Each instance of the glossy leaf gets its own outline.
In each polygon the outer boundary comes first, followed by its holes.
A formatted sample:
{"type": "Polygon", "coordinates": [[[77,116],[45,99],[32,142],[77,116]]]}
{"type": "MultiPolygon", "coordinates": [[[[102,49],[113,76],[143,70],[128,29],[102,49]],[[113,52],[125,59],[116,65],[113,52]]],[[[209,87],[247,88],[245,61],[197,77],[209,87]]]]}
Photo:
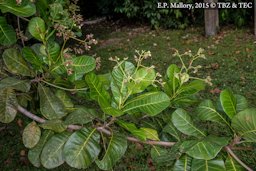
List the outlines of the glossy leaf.
{"type": "Polygon", "coordinates": [[[238,114],[233,117],[232,122],[232,126],[239,134],[241,136],[248,141],[255,142],[256,142],[256,109],[254,108],[250,108],[243,111],[238,113],[238,114]]]}
{"type": "Polygon", "coordinates": [[[180,144],[178,143],[175,144],[175,145],[170,148],[167,148],[156,146],[152,148],[151,149],[151,159],[152,157],[154,164],[155,162],[157,166],[172,166],[175,160],[180,157],[179,148],[180,144]]]}
{"type": "Polygon", "coordinates": [[[55,119],[59,119],[66,115],[65,108],[62,102],[51,92],[50,88],[44,86],[40,84],[38,86],[38,90],[40,98],[40,110],[43,116],[50,120],[55,119]]]}
{"type": "Polygon", "coordinates": [[[196,80],[192,81],[187,84],[182,86],[179,93],[182,95],[186,94],[187,96],[187,94],[190,95],[197,93],[200,91],[205,89],[205,82],[204,82],[200,80],[196,80]]]}
{"type": "Polygon", "coordinates": [[[169,95],[171,96],[172,95],[177,91],[177,87],[178,87],[180,83],[179,79],[175,77],[175,73],[176,74],[180,72],[180,69],[176,66],[178,65],[173,64],[169,66],[166,73],[167,77],[167,80],[165,85],[165,89],[168,94],[169,95]]]}
{"type": "Polygon", "coordinates": [[[65,124],[67,125],[72,124],[86,124],[90,122],[94,119],[98,117],[98,116],[95,110],[93,109],[89,109],[84,107],[80,107],[76,109],[76,110],[69,114],[65,120],[65,124]]]}
{"type": "Polygon", "coordinates": [[[235,115],[236,113],[236,100],[234,96],[231,91],[227,90],[223,90],[220,95],[220,99],[221,105],[224,111],[231,120],[235,115]]]}
{"type": "Polygon", "coordinates": [[[31,35],[35,38],[41,41],[44,41],[45,37],[46,28],[44,20],[39,17],[35,17],[31,19],[30,20],[28,25],[28,29],[31,35]]]}
{"type": "Polygon", "coordinates": [[[177,160],[176,161],[173,167],[173,171],[191,171],[192,159],[192,158],[186,155],[183,156],[177,160]]]}
{"type": "Polygon", "coordinates": [[[144,94],[143,94],[136,97],[132,99],[127,101],[124,106],[123,112],[126,113],[135,113],[140,112],[145,113],[152,116],[156,115],[165,109],[170,105],[170,100],[168,96],[165,93],[161,92],[149,92],[144,94]]]}
{"type": "Polygon", "coordinates": [[[17,79],[12,77],[8,77],[3,79],[0,81],[0,90],[8,88],[10,88],[23,92],[28,92],[30,89],[30,81],[17,79]]]}
{"type": "Polygon", "coordinates": [[[96,129],[92,129],[82,128],[82,129],[73,133],[68,140],[65,145],[63,154],[68,165],[75,168],[80,169],[84,169],[89,167],[97,158],[100,152],[100,136],[96,129]]]}
{"type": "Polygon", "coordinates": [[[20,53],[17,49],[11,48],[5,50],[2,56],[5,64],[9,72],[20,75],[25,76],[32,76],[31,72],[26,62],[22,57],[20,53]]]}
{"type": "Polygon", "coordinates": [[[224,137],[208,136],[203,139],[199,140],[192,140],[184,141],[181,146],[181,151],[196,159],[210,160],[216,157],[217,155],[221,150],[221,149],[229,143],[229,138],[224,137]]]}
{"type": "Polygon", "coordinates": [[[224,163],[224,161],[220,159],[212,160],[203,160],[193,159],[192,162],[192,166],[191,170],[196,171],[225,171],[226,169],[224,163]]]}
{"type": "Polygon", "coordinates": [[[70,135],[70,133],[64,132],[62,133],[53,135],[45,145],[42,151],[41,156],[41,162],[44,167],[48,169],[56,168],[57,167],[64,163],[63,148],[70,135]]]}
{"type": "Polygon", "coordinates": [[[65,108],[70,109],[68,108],[73,108],[74,106],[74,105],[71,99],[65,91],[58,89],[55,93],[56,97],[58,97],[60,101],[64,104],[65,108]]]}
{"type": "Polygon", "coordinates": [[[225,163],[226,171],[244,171],[245,170],[241,165],[236,162],[238,161],[235,161],[229,154],[228,157],[226,159],[225,163]]]}
{"type": "Polygon", "coordinates": [[[121,104],[122,106],[123,104],[128,92],[127,83],[128,85],[128,76],[131,76],[133,73],[135,69],[135,66],[131,63],[126,61],[119,65],[115,66],[111,74],[112,74],[111,89],[115,100],[119,108],[121,108],[121,104]]]}
{"type": "Polygon", "coordinates": [[[237,113],[242,111],[248,108],[248,103],[245,97],[244,96],[235,94],[234,96],[235,96],[237,104],[236,105],[236,109],[237,113]]]}
{"type": "Polygon", "coordinates": [[[74,78],[73,80],[77,80],[81,79],[84,75],[85,74],[91,71],[96,67],[96,63],[94,58],[93,57],[82,55],[84,56],[77,57],[73,57],[72,60],[72,66],[74,73],[70,76],[74,78]]]}
{"type": "Polygon", "coordinates": [[[52,131],[57,132],[59,133],[65,131],[67,127],[67,125],[65,125],[63,121],[59,120],[47,120],[49,121],[44,122],[46,123],[40,124],[40,128],[41,127],[45,129],[54,130],[52,131]]]}
{"type": "Polygon", "coordinates": [[[173,124],[174,123],[170,122],[163,128],[163,132],[165,132],[171,135],[176,139],[179,141],[180,141],[180,133],[177,129],[173,124]]]}
{"type": "Polygon", "coordinates": [[[60,52],[61,48],[59,44],[53,41],[48,41],[48,43],[46,49],[48,56],[48,58],[52,59],[55,63],[57,61],[60,54],[60,52]]]}
{"type": "Polygon", "coordinates": [[[150,85],[154,82],[156,75],[156,73],[154,69],[152,68],[139,68],[135,73],[133,77],[133,80],[129,83],[128,84],[128,91],[132,93],[131,94],[141,93],[142,92],[150,85]]]}
{"type": "Polygon", "coordinates": [[[0,122],[4,123],[8,123],[14,120],[15,117],[17,113],[16,105],[17,107],[17,101],[16,96],[13,90],[8,88],[7,89],[1,90],[0,91],[0,122]]]}
{"type": "Polygon", "coordinates": [[[222,124],[224,124],[229,125],[229,124],[226,120],[215,108],[211,100],[206,100],[202,102],[199,106],[197,110],[199,118],[202,120],[216,122],[222,124]]]}
{"type": "Polygon", "coordinates": [[[147,139],[159,141],[160,140],[158,134],[156,130],[149,128],[142,128],[144,127],[140,128],[140,130],[144,131],[147,139]]]}
{"type": "Polygon", "coordinates": [[[108,170],[112,169],[114,165],[115,165],[117,161],[121,159],[121,158],[124,154],[127,148],[127,142],[126,137],[122,136],[123,135],[118,135],[114,133],[111,137],[110,142],[109,140],[108,146],[104,155],[102,159],[100,160],[96,160],[96,163],[98,167],[102,170],[108,170]]]}
{"type": "MultiPolygon", "coordinates": [[[[0,44],[4,46],[8,46],[13,44],[16,43],[17,39],[16,38],[16,33],[12,26],[7,23],[5,18],[1,16],[0,17],[0,44]]],[[[1,4],[0,7],[1,9],[1,4]]]]}
{"type": "Polygon", "coordinates": [[[35,147],[29,150],[28,154],[28,158],[31,163],[36,167],[40,167],[41,164],[40,157],[42,150],[46,142],[51,138],[54,133],[53,132],[49,130],[45,130],[42,134],[42,135],[39,141],[35,147]]]}
{"type": "Polygon", "coordinates": [[[30,63],[34,69],[39,70],[42,68],[43,64],[42,60],[40,59],[32,49],[28,47],[24,47],[22,50],[22,55],[26,60],[26,61],[30,63]]]}
{"type": "Polygon", "coordinates": [[[172,122],[175,127],[181,132],[187,135],[198,137],[203,137],[207,135],[201,130],[195,126],[190,116],[185,110],[181,109],[178,109],[174,111],[172,115],[172,122]]]}
{"type": "Polygon", "coordinates": [[[88,85],[89,85],[90,91],[90,97],[98,102],[100,106],[103,111],[104,112],[110,115],[115,116],[119,116],[123,114],[122,111],[119,110],[112,107],[110,103],[110,94],[107,92],[99,78],[94,73],[90,73],[86,75],[85,79],[88,85]]]}
{"type": "Polygon", "coordinates": [[[47,55],[46,48],[43,44],[39,43],[35,43],[37,44],[34,44],[30,47],[33,51],[38,58],[39,56],[40,61],[43,61],[43,63],[48,64],[48,59],[47,55]]]}
{"type": "Polygon", "coordinates": [[[36,123],[36,122],[32,121],[34,122],[32,122],[26,126],[24,130],[23,129],[23,133],[22,137],[23,143],[26,148],[31,148],[35,147],[35,145],[39,142],[41,135],[41,131],[39,127],[36,123]]]}
{"type": "Polygon", "coordinates": [[[2,12],[2,13],[6,13],[9,12],[15,15],[23,17],[28,17],[34,15],[36,12],[36,8],[34,4],[30,2],[24,2],[24,4],[22,3],[21,5],[17,5],[17,2],[14,0],[5,0],[0,3],[0,8],[2,12]]]}

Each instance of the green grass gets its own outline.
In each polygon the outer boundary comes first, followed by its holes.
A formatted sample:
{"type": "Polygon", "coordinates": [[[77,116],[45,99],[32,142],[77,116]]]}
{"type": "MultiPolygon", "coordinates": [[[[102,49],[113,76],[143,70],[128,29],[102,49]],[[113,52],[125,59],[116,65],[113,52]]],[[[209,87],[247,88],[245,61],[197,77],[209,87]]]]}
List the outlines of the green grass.
{"type": "Polygon", "coordinates": [[[200,76],[205,77],[209,74],[213,80],[213,87],[208,87],[208,91],[215,88],[224,89],[229,87],[236,93],[245,95],[250,101],[251,105],[256,106],[256,102],[254,98],[256,94],[255,88],[256,82],[255,76],[256,60],[256,42],[254,42],[253,36],[249,29],[245,29],[237,30],[234,28],[227,27],[223,28],[217,36],[208,38],[203,36],[203,28],[191,28],[184,30],[151,30],[147,27],[135,28],[130,28],[124,27],[116,31],[110,33],[106,31],[106,34],[102,35],[103,31],[102,30],[109,30],[104,25],[97,27],[97,29],[89,28],[86,32],[92,32],[97,36],[99,32],[101,35],[100,43],[92,49],[91,54],[101,57],[102,63],[102,67],[99,72],[104,73],[110,71],[114,63],[109,61],[108,58],[116,56],[120,58],[128,57],[132,61],[135,53],[135,49],[140,50],[150,50],[153,58],[144,62],[148,65],[155,65],[157,71],[164,75],[168,66],[173,63],[180,65],[178,58],[172,56],[173,52],[173,48],[179,50],[181,53],[190,50],[195,54],[199,48],[204,48],[207,59],[198,61],[198,63],[204,67],[198,74],[200,76]]]}
{"type": "MultiPolygon", "coordinates": [[[[251,106],[256,106],[255,95],[256,97],[256,81],[255,77],[256,73],[256,52],[253,37],[249,29],[245,29],[237,30],[233,28],[226,27],[221,30],[218,36],[207,38],[203,36],[203,28],[191,28],[184,30],[151,30],[146,27],[132,27],[134,28],[113,26],[103,24],[96,27],[90,27],[86,28],[85,32],[92,33],[98,38],[100,43],[93,48],[89,53],[101,57],[102,63],[102,68],[97,72],[102,73],[109,72],[114,64],[107,59],[110,57],[117,56],[120,58],[129,57],[129,60],[133,60],[135,49],[140,50],[150,50],[152,54],[152,59],[145,61],[146,65],[155,65],[158,72],[164,74],[168,66],[173,63],[179,64],[179,60],[172,56],[173,52],[173,48],[178,49],[181,53],[190,50],[195,53],[200,47],[205,49],[207,60],[198,61],[198,63],[204,67],[197,75],[203,77],[210,75],[213,80],[213,86],[206,89],[201,95],[207,98],[217,98],[219,94],[211,94],[210,90],[217,88],[222,90],[228,87],[235,92],[246,96],[249,100],[251,106]]],[[[21,137],[23,128],[29,120],[17,116],[15,121],[8,125],[0,124],[1,131],[0,132],[0,170],[6,171],[11,170],[19,171],[38,170],[47,170],[42,168],[34,168],[28,161],[25,156],[20,155],[21,150],[25,150],[26,154],[28,150],[22,145],[21,137]],[[23,126],[21,129],[17,123],[18,118],[23,121],[23,126]]],[[[114,170],[137,170],[135,171],[149,170],[148,162],[150,153],[148,145],[139,150],[135,148],[135,145],[131,145],[128,150],[123,160],[119,162],[114,170]]],[[[255,152],[243,152],[239,154],[245,162],[254,167],[256,162],[256,156],[255,152]]],[[[53,170],[76,170],[65,165],[53,170]]],[[[92,167],[88,170],[94,170],[92,167]]]]}

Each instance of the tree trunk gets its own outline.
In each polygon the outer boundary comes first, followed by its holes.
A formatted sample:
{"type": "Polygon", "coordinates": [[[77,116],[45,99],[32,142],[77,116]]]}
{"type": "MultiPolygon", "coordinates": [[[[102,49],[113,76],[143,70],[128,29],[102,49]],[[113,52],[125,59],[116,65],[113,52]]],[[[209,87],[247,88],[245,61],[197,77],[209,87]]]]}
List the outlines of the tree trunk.
{"type": "MultiPolygon", "coordinates": [[[[219,29],[219,18],[217,5],[215,9],[208,8],[210,9],[205,9],[204,12],[205,28],[205,35],[207,36],[211,36],[216,35],[219,29]]],[[[205,3],[209,3],[209,4],[213,2],[216,3],[219,1],[217,0],[204,0],[205,3]]]]}

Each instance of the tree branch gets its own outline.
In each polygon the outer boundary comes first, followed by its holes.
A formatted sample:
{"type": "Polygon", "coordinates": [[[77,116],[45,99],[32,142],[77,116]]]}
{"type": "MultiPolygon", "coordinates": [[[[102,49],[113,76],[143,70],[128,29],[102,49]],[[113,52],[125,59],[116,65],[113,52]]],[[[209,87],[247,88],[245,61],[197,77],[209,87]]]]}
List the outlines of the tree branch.
{"type": "MultiPolygon", "coordinates": [[[[127,139],[129,141],[144,144],[154,145],[158,145],[168,147],[174,146],[175,142],[155,141],[150,140],[144,141],[142,141],[134,137],[128,136],[127,139]]],[[[34,114],[28,111],[24,108],[19,105],[18,104],[17,109],[18,111],[29,118],[40,123],[42,123],[46,122],[46,120],[37,116],[34,114]]],[[[103,133],[107,135],[111,135],[112,133],[104,127],[96,127],[96,128],[98,131],[103,133]]],[[[76,125],[68,125],[68,129],[74,130],[78,130],[82,128],[82,126],[76,125]]]]}
{"type": "Polygon", "coordinates": [[[227,152],[242,166],[249,171],[253,171],[253,169],[252,169],[245,164],[245,163],[241,161],[231,149],[229,146],[226,146],[224,147],[227,152]]]}
{"type": "MultiPolygon", "coordinates": [[[[167,147],[171,147],[171,146],[175,145],[176,142],[157,141],[150,140],[144,141],[142,141],[134,137],[128,136],[127,139],[129,141],[143,144],[156,145],[167,147]]],[[[37,116],[34,114],[28,111],[24,108],[18,105],[17,108],[18,111],[24,115],[40,123],[42,123],[46,122],[46,120],[37,116]]],[[[249,171],[253,171],[253,170],[240,160],[234,153],[229,145],[227,146],[224,147],[224,148],[238,163],[249,171]]],[[[112,132],[108,130],[104,127],[96,127],[96,128],[98,131],[103,133],[107,135],[111,135],[112,133],[112,132]]],[[[82,126],[76,125],[68,125],[68,128],[72,130],[78,130],[82,128],[82,126]]]]}

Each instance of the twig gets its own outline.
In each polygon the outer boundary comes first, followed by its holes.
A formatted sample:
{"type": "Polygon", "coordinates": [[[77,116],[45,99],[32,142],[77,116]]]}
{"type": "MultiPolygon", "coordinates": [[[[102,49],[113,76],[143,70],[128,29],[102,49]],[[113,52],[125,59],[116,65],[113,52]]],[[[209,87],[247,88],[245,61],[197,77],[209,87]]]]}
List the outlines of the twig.
{"type": "MultiPolygon", "coordinates": [[[[18,16],[17,18],[18,29],[19,33],[17,34],[21,34],[20,20],[20,18],[18,16]]],[[[23,38],[21,36],[21,41],[24,48],[25,44],[23,38]]]]}
{"type": "Polygon", "coordinates": [[[246,150],[250,151],[254,150],[254,148],[250,146],[248,147],[240,147],[232,146],[234,147],[229,147],[233,150],[246,150]]]}
{"type": "Polygon", "coordinates": [[[23,19],[25,21],[29,22],[30,20],[26,18],[19,16],[19,18],[23,19]]]}
{"type": "MultiPolygon", "coordinates": [[[[156,145],[167,147],[172,147],[176,142],[155,141],[152,140],[142,141],[134,137],[128,136],[126,139],[129,141],[143,144],[156,145]]],[[[18,105],[17,108],[18,111],[24,115],[40,123],[42,123],[46,122],[46,120],[37,116],[34,114],[28,111],[24,108],[18,105]]],[[[254,170],[249,167],[236,156],[232,150],[229,145],[227,146],[224,147],[224,148],[238,163],[249,171],[253,171],[254,170]]],[[[96,127],[96,128],[98,131],[103,133],[107,135],[112,135],[111,131],[108,130],[103,127],[96,127]]],[[[68,128],[72,130],[78,130],[82,128],[82,126],[76,125],[68,125],[68,128]]]]}
{"type": "Polygon", "coordinates": [[[252,169],[245,164],[245,163],[241,161],[231,149],[229,146],[226,146],[224,147],[227,152],[242,166],[249,171],[253,171],[253,169],[252,169]]]}

